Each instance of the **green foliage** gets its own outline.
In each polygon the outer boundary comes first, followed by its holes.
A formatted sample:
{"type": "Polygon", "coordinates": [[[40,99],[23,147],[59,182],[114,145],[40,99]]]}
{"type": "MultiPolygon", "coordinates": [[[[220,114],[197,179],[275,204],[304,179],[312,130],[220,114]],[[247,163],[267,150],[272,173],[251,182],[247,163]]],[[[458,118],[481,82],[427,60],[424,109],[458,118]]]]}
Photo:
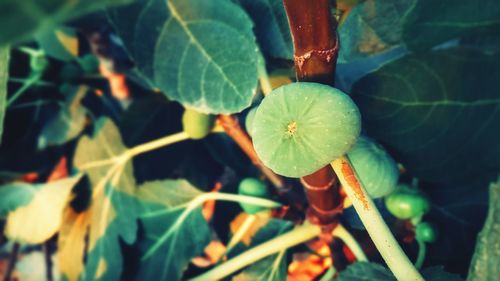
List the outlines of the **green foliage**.
{"type": "Polygon", "coordinates": [[[353,8],[339,28],[339,36],[342,47],[340,48],[338,62],[341,63],[347,63],[385,52],[402,44],[402,23],[403,17],[416,0],[387,0],[385,1],[364,1],[353,8]]]}
{"type": "Polygon", "coordinates": [[[499,276],[500,270],[498,266],[500,258],[500,256],[494,245],[499,245],[500,233],[500,183],[500,179],[497,182],[490,185],[489,209],[487,218],[483,228],[477,238],[476,249],[469,270],[468,281],[480,281],[493,280],[499,276]]]}
{"type": "Polygon", "coordinates": [[[79,47],[77,35],[75,29],[67,26],[60,26],[54,29],[46,30],[36,35],[37,42],[39,45],[48,56],[64,61],[70,61],[76,58],[79,52],[78,47],[79,47]]]}
{"type": "MultiPolygon", "coordinates": [[[[261,260],[245,269],[240,273],[236,275],[231,279],[234,281],[249,281],[254,280],[265,281],[263,280],[276,281],[285,280],[287,275],[287,253],[285,251],[270,256],[261,260]]],[[[252,239],[250,245],[246,246],[241,243],[234,249],[233,254],[237,254],[246,249],[256,246],[273,238],[290,230],[293,227],[291,223],[283,220],[271,219],[261,228],[259,230],[252,239]]]]}
{"type": "MultiPolygon", "coordinates": [[[[403,165],[403,180],[418,177],[420,192],[399,190],[387,197],[387,211],[381,199],[376,202],[391,227],[403,224],[386,211],[401,219],[413,219],[417,239],[429,242],[423,273],[425,280],[461,280],[435,264],[464,275],[487,210],[486,182],[492,181],[500,169],[499,108],[498,90],[500,10],[494,0],[480,2],[413,0],[337,1],[339,10],[348,12],[339,28],[340,51],[336,76],[336,89],[306,82],[284,86],[266,96],[260,106],[248,111],[250,104],[259,104],[261,97],[255,95],[292,82],[294,76],[292,39],[282,0],[0,0],[0,86],[0,136],[6,123],[0,153],[0,227],[9,240],[31,244],[48,242],[49,249],[57,236],[57,258],[62,280],[185,280],[216,269],[227,270],[223,280],[286,280],[291,259],[300,258],[307,246],[289,247],[241,268],[224,268],[238,257],[271,239],[288,242],[320,231],[318,227],[308,224],[289,231],[305,217],[306,200],[297,193],[298,179],[285,179],[285,189],[271,190],[258,162],[247,155],[251,143],[234,140],[246,133],[224,126],[229,134],[210,134],[215,114],[231,114],[242,123],[246,113],[245,127],[264,163],[282,175],[297,177],[313,172],[350,150],[360,132],[360,112],[365,132],[388,151],[360,140],[348,154],[358,176],[374,198],[389,193],[399,174],[391,157],[403,165]],[[282,208],[252,216],[241,241],[225,249],[219,245],[237,237],[234,225],[248,217],[238,206],[250,213],[273,208],[282,208]],[[360,143],[375,156],[361,169],[357,154],[360,143]],[[165,141],[174,134],[184,140],[144,152],[139,149],[165,141]],[[195,109],[195,127],[181,117],[185,108],[195,109]],[[111,91],[119,86],[131,93],[126,99],[116,98],[111,91]],[[439,226],[438,238],[429,223],[417,223],[425,213],[425,220],[439,226]],[[98,70],[103,66],[117,75],[103,77],[98,70]],[[185,140],[183,130],[198,141],[185,140]],[[391,163],[383,169],[377,163],[383,160],[391,163]],[[381,183],[375,195],[371,183],[381,183]],[[271,193],[277,202],[267,200],[271,193]]],[[[496,208],[498,184],[493,184],[488,219],[480,235],[469,276],[469,280],[490,280],[499,275],[494,244],[498,242],[496,208]]],[[[387,268],[375,263],[356,263],[339,273],[339,280],[395,280],[387,268]]],[[[413,243],[400,243],[413,260],[413,243]]],[[[320,54],[325,50],[311,50],[304,56],[320,54]]]]}
{"type": "Polygon", "coordinates": [[[186,212],[186,204],[203,194],[200,190],[196,189],[187,182],[182,180],[167,180],[146,183],[139,187],[137,195],[141,209],[140,220],[144,228],[145,239],[141,240],[139,247],[142,251],[142,260],[136,280],[181,280],[182,275],[192,258],[202,254],[205,247],[210,241],[210,231],[206,221],[203,217],[199,206],[186,212]]]}
{"type": "Polygon", "coordinates": [[[390,155],[386,152],[384,148],[369,138],[361,136],[356,143],[347,154],[347,156],[353,167],[358,177],[369,194],[373,198],[378,198],[386,196],[395,190],[399,176],[399,170],[395,162],[390,155]]]}
{"type": "Polygon", "coordinates": [[[88,210],[89,214],[88,224],[92,226],[89,236],[88,257],[84,271],[85,276],[84,280],[118,280],[123,267],[119,239],[123,239],[124,243],[131,244],[136,240],[137,227],[134,195],[136,184],[131,163],[120,161],[116,158],[123,154],[127,149],[123,144],[118,130],[111,120],[107,120],[103,126],[93,138],[85,136],[80,139],[75,152],[74,161],[75,167],[86,172],[92,188],[92,200],[88,210]],[[109,159],[114,160],[110,164],[87,168],[92,163],[109,159]]]}
{"type": "Polygon", "coordinates": [[[0,50],[0,145],[2,142],[2,138],[4,123],[4,118],[6,109],[7,101],[7,83],[9,75],[10,47],[1,47],[0,50]]]}
{"type": "Polygon", "coordinates": [[[291,35],[289,28],[287,19],[282,0],[239,0],[239,2],[248,13],[255,23],[255,34],[263,52],[272,57],[293,60],[293,47],[291,35]]]}
{"type": "Polygon", "coordinates": [[[460,49],[454,49],[406,56],[385,66],[361,79],[353,86],[352,97],[359,107],[363,118],[363,125],[369,135],[395,150],[399,162],[403,163],[411,174],[427,181],[449,184],[464,184],[478,178],[488,179],[489,173],[497,171],[500,167],[500,140],[496,128],[500,118],[500,113],[497,109],[500,103],[496,90],[497,78],[500,74],[500,57],[496,55],[486,55],[479,52],[460,49]],[[474,165],[463,165],[470,161],[472,154],[474,158],[474,165]]]}
{"type": "Polygon", "coordinates": [[[168,97],[204,113],[229,113],[238,112],[249,106],[257,85],[257,48],[252,30],[252,22],[241,8],[227,0],[218,1],[190,0],[171,0],[166,2],[158,0],[150,0],[142,5],[110,11],[110,16],[119,34],[129,33],[123,39],[140,72],[153,84],[158,86],[168,97]]]}
{"type": "Polygon", "coordinates": [[[436,2],[431,0],[420,0],[414,2],[413,6],[405,16],[403,28],[403,38],[406,44],[413,50],[424,50],[435,46],[448,40],[458,38],[466,35],[486,33],[494,34],[498,36],[500,27],[500,8],[496,0],[487,0],[481,1],[480,5],[472,1],[464,0],[448,0],[436,2]]]}
{"type": "Polygon", "coordinates": [[[87,1],[56,0],[48,1],[28,0],[21,2],[13,0],[0,1],[0,45],[4,45],[8,43],[18,43],[32,38],[33,35],[38,32],[44,32],[54,27],[54,24],[62,22],[82,15],[91,12],[96,11],[104,7],[109,6],[128,3],[132,0],[95,0],[87,1]]]}
{"type": "Polygon", "coordinates": [[[290,177],[299,177],[310,174],[346,153],[356,141],[361,128],[359,112],[356,106],[349,97],[339,90],[331,87],[315,83],[300,82],[283,86],[275,90],[265,98],[259,106],[253,122],[252,134],[255,150],[265,165],[273,169],[276,173],[290,177]]]}

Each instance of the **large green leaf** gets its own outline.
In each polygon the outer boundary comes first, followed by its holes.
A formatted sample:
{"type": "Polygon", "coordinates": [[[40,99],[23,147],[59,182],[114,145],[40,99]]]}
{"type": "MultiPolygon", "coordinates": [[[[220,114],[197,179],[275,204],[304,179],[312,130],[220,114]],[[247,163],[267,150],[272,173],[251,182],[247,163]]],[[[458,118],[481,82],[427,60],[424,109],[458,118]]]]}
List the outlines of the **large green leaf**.
{"type": "Polygon", "coordinates": [[[7,86],[9,70],[10,52],[10,47],[1,47],[0,50],[0,144],[1,144],[3,129],[4,118],[6,110],[7,92],[7,86]]]}
{"type": "Polygon", "coordinates": [[[340,63],[347,63],[370,56],[382,53],[402,44],[402,19],[406,11],[411,7],[415,0],[391,0],[387,1],[366,1],[355,6],[349,13],[346,19],[339,28],[339,34],[341,45],[338,61],[340,63]]]}
{"type": "Polygon", "coordinates": [[[293,58],[293,44],[287,18],[282,0],[239,0],[240,4],[244,7],[255,23],[255,31],[258,42],[263,52],[271,57],[282,58],[292,60],[293,58]]]}
{"type": "Polygon", "coordinates": [[[499,276],[500,276],[500,254],[497,247],[500,243],[500,179],[495,183],[491,184],[490,189],[489,210],[487,218],[484,226],[478,237],[476,248],[471,265],[469,270],[468,281],[482,281],[493,280],[499,276]]]}
{"type": "Polygon", "coordinates": [[[352,96],[362,112],[363,124],[369,134],[394,150],[396,158],[402,162],[413,175],[429,181],[445,183],[464,183],[479,179],[488,180],[486,176],[500,169],[500,136],[497,131],[500,120],[500,100],[496,89],[500,75],[500,55],[485,55],[478,52],[456,49],[408,56],[384,66],[377,71],[364,77],[353,86],[352,96]]]}
{"type": "Polygon", "coordinates": [[[214,113],[229,113],[238,112],[249,106],[257,85],[257,48],[252,30],[252,22],[241,7],[227,0],[214,1],[196,0],[143,0],[132,6],[109,11],[110,17],[139,70],[148,81],[158,87],[170,98],[180,102],[185,106],[194,107],[200,111],[214,113]]]}
{"type": "Polygon", "coordinates": [[[186,212],[186,204],[203,193],[184,180],[165,180],[146,183],[140,187],[137,195],[141,209],[141,221],[144,227],[145,239],[141,240],[140,245],[143,255],[138,274],[137,280],[157,280],[161,281],[176,280],[181,280],[184,271],[192,258],[201,254],[211,238],[210,230],[206,221],[202,216],[200,206],[186,212]]]}
{"type": "Polygon", "coordinates": [[[11,43],[17,43],[21,41],[30,39],[34,33],[47,30],[53,28],[56,24],[87,13],[102,9],[103,7],[131,2],[131,0],[55,0],[48,1],[28,0],[18,1],[14,0],[4,0],[0,2],[0,45],[11,43]]]}
{"type": "Polygon", "coordinates": [[[83,280],[119,280],[123,266],[119,240],[121,239],[129,245],[135,241],[137,229],[135,194],[135,182],[132,165],[129,160],[125,163],[117,161],[112,162],[107,165],[99,165],[93,166],[88,164],[120,156],[128,149],[123,145],[118,128],[108,119],[94,138],[84,137],[78,143],[74,158],[74,163],[77,168],[86,172],[92,187],[92,202],[87,212],[89,213],[87,223],[90,227],[87,261],[82,275],[83,280]],[[115,168],[115,172],[111,172],[115,168]]]}
{"type": "Polygon", "coordinates": [[[403,38],[410,49],[419,50],[430,48],[438,44],[464,35],[485,32],[492,32],[498,35],[500,28],[500,7],[497,0],[484,0],[479,3],[474,1],[464,0],[445,0],[441,1],[425,0],[418,0],[413,6],[409,12],[405,15],[403,33],[403,38]]]}

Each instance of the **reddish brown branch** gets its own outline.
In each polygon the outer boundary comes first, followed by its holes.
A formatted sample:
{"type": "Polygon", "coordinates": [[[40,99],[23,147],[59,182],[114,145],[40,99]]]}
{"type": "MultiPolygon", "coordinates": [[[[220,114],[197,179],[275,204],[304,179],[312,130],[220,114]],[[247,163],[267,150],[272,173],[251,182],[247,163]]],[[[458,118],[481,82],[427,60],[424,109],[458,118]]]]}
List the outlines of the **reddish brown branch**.
{"type": "Polygon", "coordinates": [[[336,62],[338,54],[338,43],[336,33],[337,23],[331,13],[330,0],[284,0],[284,3],[293,39],[296,71],[298,81],[310,81],[330,85],[334,85],[334,78],[336,62]]]}
{"type": "MultiPolygon", "coordinates": [[[[284,0],[285,7],[293,39],[296,74],[298,81],[304,81],[315,82],[330,85],[334,85],[336,61],[338,54],[338,43],[336,33],[337,23],[331,13],[331,7],[330,0],[284,0]]],[[[337,220],[336,216],[342,209],[342,202],[339,192],[339,185],[337,177],[331,168],[327,166],[310,175],[301,178],[311,208],[308,213],[308,217],[314,222],[322,225],[335,224],[337,220]]]]}

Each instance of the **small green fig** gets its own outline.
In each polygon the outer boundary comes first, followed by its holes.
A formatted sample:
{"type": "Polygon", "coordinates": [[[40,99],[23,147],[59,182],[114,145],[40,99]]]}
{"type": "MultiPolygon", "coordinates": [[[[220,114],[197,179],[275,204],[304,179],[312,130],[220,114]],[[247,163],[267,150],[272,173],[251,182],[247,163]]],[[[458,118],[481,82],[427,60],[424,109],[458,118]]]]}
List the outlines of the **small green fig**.
{"type": "Polygon", "coordinates": [[[438,236],[438,232],[436,228],[433,224],[426,222],[422,222],[418,224],[417,225],[415,229],[415,239],[422,242],[431,243],[436,241],[438,236]]]}
{"type": "Polygon", "coordinates": [[[385,204],[388,211],[396,217],[400,219],[407,219],[420,218],[430,210],[430,203],[426,196],[417,189],[404,184],[400,184],[395,188],[397,189],[385,198],[385,204]]]}
{"type": "MultiPolygon", "coordinates": [[[[240,195],[253,196],[253,197],[266,198],[266,199],[270,197],[270,194],[266,185],[263,181],[255,178],[244,178],[240,183],[238,188],[238,192],[240,195]]],[[[249,214],[254,214],[261,211],[265,209],[264,207],[258,206],[252,204],[240,203],[240,205],[245,212],[249,214]]]]}
{"type": "Polygon", "coordinates": [[[192,109],[187,108],[184,112],[182,118],[182,122],[184,131],[188,134],[191,139],[201,139],[207,136],[211,131],[215,123],[215,116],[199,112],[192,109]]]}
{"type": "Polygon", "coordinates": [[[257,110],[257,107],[254,107],[248,112],[246,117],[245,120],[245,127],[249,135],[251,136],[251,133],[252,129],[251,129],[253,125],[253,121],[257,110]]]}
{"type": "Polygon", "coordinates": [[[359,179],[371,197],[376,198],[384,197],[394,191],[398,182],[399,175],[399,171],[396,163],[386,151],[383,147],[378,144],[373,140],[367,137],[361,136],[351,150],[346,154],[351,163],[359,179]]]}
{"type": "Polygon", "coordinates": [[[339,157],[345,154],[354,144],[359,135],[361,127],[360,114],[358,108],[350,98],[340,90],[322,84],[305,82],[300,82],[283,86],[273,91],[263,99],[257,110],[253,122],[251,133],[255,150],[264,164],[278,174],[289,177],[301,177],[312,173],[339,157]]]}

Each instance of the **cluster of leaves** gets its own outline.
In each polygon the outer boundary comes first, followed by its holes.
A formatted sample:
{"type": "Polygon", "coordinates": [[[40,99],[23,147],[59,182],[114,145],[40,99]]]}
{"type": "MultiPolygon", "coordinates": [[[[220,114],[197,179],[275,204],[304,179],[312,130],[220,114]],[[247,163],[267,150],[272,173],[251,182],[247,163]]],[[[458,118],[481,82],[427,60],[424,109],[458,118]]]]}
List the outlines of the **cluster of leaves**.
{"type": "MultiPolygon", "coordinates": [[[[0,137],[0,175],[0,217],[6,219],[5,234],[24,243],[41,243],[57,233],[59,268],[66,280],[178,280],[191,277],[203,270],[192,263],[216,237],[224,242],[232,235],[228,225],[241,210],[236,204],[217,203],[212,217],[204,215],[200,199],[219,182],[223,183],[222,192],[234,193],[241,178],[260,175],[233,141],[224,134],[213,134],[200,141],[187,140],[158,150],[154,153],[130,156],[136,146],[182,130],[181,122],[182,106],[213,114],[235,114],[245,117],[247,108],[258,99],[258,79],[266,79],[266,70],[272,73],[291,73],[293,47],[285,12],[281,0],[199,0],[13,1],[0,2],[0,137]],[[112,95],[108,83],[90,63],[95,57],[87,55],[92,50],[98,54],[102,65],[112,65],[116,70],[132,64],[124,69],[131,94],[124,102],[112,95]],[[47,177],[62,156],[72,160],[65,167],[71,177],[47,183],[47,177]],[[39,47],[49,59],[49,65],[36,72],[30,63],[39,47]],[[95,33],[104,37],[105,52],[85,43],[95,33]],[[37,174],[37,183],[19,183],[27,173],[37,174]]],[[[338,31],[341,44],[336,86],[350,94],[362,112],[364,132],[386,146],[411,177],[418,177],[434,205],[427,219],[439,225],[439,241],[430,246],[426,266],[443,265],[447,271],[465,274],[473,252],[477,233],[483,224],[487,207],[487,187],[500,171],[500,139],[496,125],[500,120],[500,102],[496,77],[500,76],[499,22],[500,7],[495,0],[482,1],[481,7],[471,1],[392,0],[338,1],[341,24],[338,31]]],[[[495,255],[488,253],[488,245],[497,237],[498,211],[490,204],[491,211],[470,271],[470,280],[486,280],[495,274],[495,255]]],[[[233,276],[235,280],[284,280],[291,253],[304,249],[293,249],[265,258],[233,276]]],[[[252,239],[235,247],[230,256],[275,237],[291,228],[291,223],[283,219],[271,219],[260,225],[252,239]]],[[[360,276],[374,280],[392,280],[391,272],[377,264],[355,263],[340,275],[339,280],[359,280],[360,276]]],[[[435,267],[428,267],[423,274],[431,280],[455,280],[435,267]]],[[[343,220],[354,226],[355,220],[346,215],[343,220]]],[[[290,75],[276,74],[277,79],[289,80],[290,75]]]]}

